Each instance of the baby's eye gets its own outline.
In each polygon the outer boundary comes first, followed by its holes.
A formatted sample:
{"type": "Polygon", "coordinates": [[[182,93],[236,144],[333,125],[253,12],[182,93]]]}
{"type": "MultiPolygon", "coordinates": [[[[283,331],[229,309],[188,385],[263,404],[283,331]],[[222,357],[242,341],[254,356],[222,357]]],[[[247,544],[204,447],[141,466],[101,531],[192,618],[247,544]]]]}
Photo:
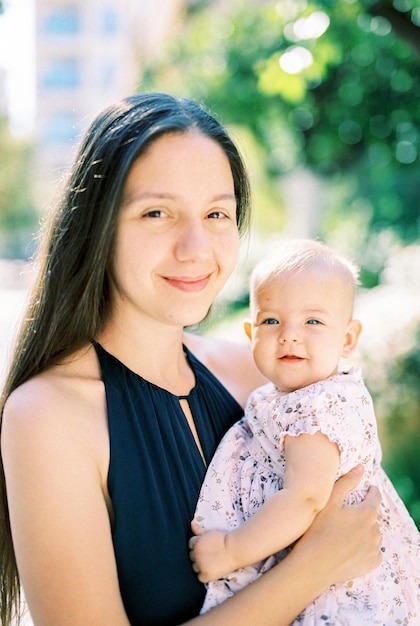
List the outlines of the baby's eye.
{"type": "Polygon", "coordinates": [[[310,325],[319,325],[322,323],[319,320],[315,319],[308,319],[306,323],[310,325]]]}
{"type": "Polygon", "coordinates": [[[262,321],[263,326],[264,325],[275,325],[279,323],[277,319],[273,318],[267,318],[262,321]]]}

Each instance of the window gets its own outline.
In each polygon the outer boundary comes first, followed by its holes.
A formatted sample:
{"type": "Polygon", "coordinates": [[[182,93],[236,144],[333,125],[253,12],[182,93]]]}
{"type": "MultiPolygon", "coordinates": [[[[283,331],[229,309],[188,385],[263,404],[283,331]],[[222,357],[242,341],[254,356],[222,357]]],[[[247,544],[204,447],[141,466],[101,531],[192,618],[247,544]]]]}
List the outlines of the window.
{"type": "Polygon", "coordinates": [[[117,32],[118,28],[118,21],[117,12],[112,8],[106,8],[102,15],[102,26],[104,34],[113,34],[117,32]]]}
{"type": "Polygon", "coordinates": [[[52,9],[46,18],[44,24],[44,31],[53,34],[57,34],[61,35],[66,34],[74,34],[80,31],[80,16],[78,7],[74,6],[68,6],[66,7],[57,7],[52,9]]]}
{"type": "Polygon", "coordinates": [[[75,140],[80,133],[77,126],[79,121],[75,111],[57,111],[52,114],[49,119],[44,134],[44,140],[49,143],[69,143],[75,140]]]}
{"type": "Polygon", "coordinates": [[[43,86],[48,89],[75,89],[80,83],[80,67],[79,62],[75,59],[56,59],[51,62],[43,77],[43,86]]]}
{"type": "Polygon", "coordinates": [[[116,67],[115,63],[105,63],[101,69],[101,82],[102,88],[106,90],[110,88],[114,85],[116,78],[116,67]]]}

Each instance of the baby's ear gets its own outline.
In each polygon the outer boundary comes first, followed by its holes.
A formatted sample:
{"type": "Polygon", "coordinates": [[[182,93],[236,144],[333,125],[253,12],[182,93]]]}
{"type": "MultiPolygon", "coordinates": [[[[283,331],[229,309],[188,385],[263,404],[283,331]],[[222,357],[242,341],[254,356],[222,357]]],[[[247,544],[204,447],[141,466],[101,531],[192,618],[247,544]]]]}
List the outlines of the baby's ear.
{"type": "Polygon", "coordinates": [[[244,330],[249,340],[252,340],[252,325],[250,320],[248,319],[247,318],[244,322],[244,330]]]}
{"type": "Polygon", "coordinates": [[[362,323],[358,320],[352,319],[349,323],[345,335],[343,349],[342,353],[342,357],[346,358],[353,352],[357,345],[359,337],[361,333],[362,329],[362,323]]]}

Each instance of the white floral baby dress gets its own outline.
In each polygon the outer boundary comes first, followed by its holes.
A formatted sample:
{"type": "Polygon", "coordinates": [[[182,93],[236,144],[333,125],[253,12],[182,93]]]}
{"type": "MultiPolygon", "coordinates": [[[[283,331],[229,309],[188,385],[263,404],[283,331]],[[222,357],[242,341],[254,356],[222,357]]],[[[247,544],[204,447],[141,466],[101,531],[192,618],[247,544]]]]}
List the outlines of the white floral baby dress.
{"type": "MultiPolygon", "coordinates": [[[[204,529],[232,530],[249,518],[269,497],[282,488],[285,462],[284,451],[284,437],[320,431],[340,448],[340,465],[337,478],[362,462],[366,471],[358,489],[349,494],[348,503],[360,502],[366,494],[369,485],[377,485],[382,495],[381,518],[383,537],[383,561],[381,566],[369,575],[332,586],[295,619],[295,625],[352,626],[369,625],[388,626],[401,625],[420,626],[420,535],[405,506],[381,466],[381,453],[372,401],[358,368],[353,368],[347,373],[339,373],[325,380],[288,394],[282,393],[271,383],[257,389],[249,398],[244,418],[230,429],[219,446],[208,469],[198,501],[195,518],[204,529]]],[[[263,562],[236,571],[220,580],[209,583],[202,614],[257,578],[282,558],[287,551],[282,551],[263,562]]]]}

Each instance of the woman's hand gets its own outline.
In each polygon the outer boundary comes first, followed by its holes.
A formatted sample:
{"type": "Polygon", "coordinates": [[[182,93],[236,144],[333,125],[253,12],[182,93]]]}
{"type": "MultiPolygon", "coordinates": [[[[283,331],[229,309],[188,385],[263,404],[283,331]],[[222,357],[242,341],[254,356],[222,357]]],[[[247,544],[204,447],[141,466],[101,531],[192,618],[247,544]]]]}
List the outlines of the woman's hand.
{"type": "Polygon", "coordinates": [[[363,473],[363,466],[358,466],[339,479],[335,484],[327,506],[317,515],[312,525],[295,546],[294,550],[302,550],[307,552],[307,559],[318,558],[319,566],[318,575],[323,578],[331,584],[343,582],[366,574],[379,566],[381,562],[381,534],[377,521],[381,497],[377,488],[371,487],[365,498],[361,503],[354,505],[344,505],[343,502],[347,494],[355,488],[360,480],[363,473]],[[315,553],[320,553],[317,558],[315,553]]]}

